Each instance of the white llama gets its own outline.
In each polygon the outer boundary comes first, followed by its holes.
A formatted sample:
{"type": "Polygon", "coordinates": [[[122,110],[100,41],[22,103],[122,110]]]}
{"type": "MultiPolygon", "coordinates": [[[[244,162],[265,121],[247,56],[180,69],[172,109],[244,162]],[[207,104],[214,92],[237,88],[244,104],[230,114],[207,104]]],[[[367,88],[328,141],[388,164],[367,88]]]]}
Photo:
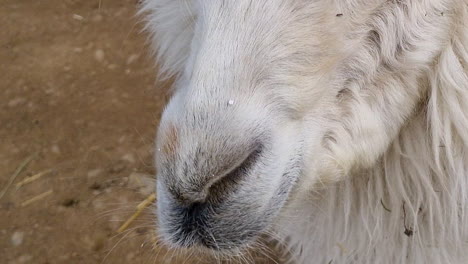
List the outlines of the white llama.
{"type": "Polygon", "coordinates": [[[259,235],[267,233],[288,247],[294,263],[468,263],[468,4],[466,0],[143,0],[142,11],[147,17],[147,28],[152,34],[157,61],[166,74],[176,77],[173,96],[163,114],[157,140],[157,209],[159,230],[165,242],[174,247],[207,249],[232,255],[251,245],[259,235]]]}

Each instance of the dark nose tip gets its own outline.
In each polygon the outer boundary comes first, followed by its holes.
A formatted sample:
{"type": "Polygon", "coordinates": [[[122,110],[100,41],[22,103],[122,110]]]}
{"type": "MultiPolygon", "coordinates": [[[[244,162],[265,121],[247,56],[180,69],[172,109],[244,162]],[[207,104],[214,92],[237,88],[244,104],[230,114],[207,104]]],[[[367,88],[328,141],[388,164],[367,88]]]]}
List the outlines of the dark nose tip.
{"type": "Polygon", "coordinates": [[[208,205],[206,203],[196,202],[188,206],[184,206],[182,210],[182,227],[186,233],[191,233],[200,229],[203,228],[206,223],[207,213],[207,209],[208,205]]]}
{"type": "Polygon", "coordinates": [[[212,205],[208,203],[204,202],[195,202],[190,205],[186,206],[178,206],[177,210],[180,214],[180,224],[178,227],[179,229],[174,238],[175,241],[183,241],[183,245],[187,247],[191,246],[192,244],[187,244],[190,240],[193,244],[193,242],[197,241],[202,244],[206,247],[210,249],[219,249],[214,239],[213,234],[209,233],[210,226],[209,221],[210,216],[209,214],[212,209],[212,205]]]}

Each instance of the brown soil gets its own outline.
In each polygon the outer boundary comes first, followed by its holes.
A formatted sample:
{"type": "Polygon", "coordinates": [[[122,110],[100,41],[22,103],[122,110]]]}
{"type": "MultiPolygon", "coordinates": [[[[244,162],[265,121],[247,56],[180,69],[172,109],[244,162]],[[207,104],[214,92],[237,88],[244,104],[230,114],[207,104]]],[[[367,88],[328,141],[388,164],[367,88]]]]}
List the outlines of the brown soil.
{"type": "MultiPolygon", "coordinates": [[[[133,214],[135,208],[153,189],[153,139],[162,108],[168,96],[167,88],[169,83],[157,82],[140,24],[135,16],[137,2],[133,0],[63,0],[59,1],[45,0],[1,0],[0,8],[0,194],[15,174],[15,170],[28,158],[33,158],[19,173],[0,201],[0,263],[184,263],[213,263],[213,260],[190,258],[167,250],[155,243],[153,207],[133,222],[126,232],[120,234],[116,232],[120,225],[133,214]],[[18,188],[16,183],[44,171],[39,179],[18,188]],[[47,195],[26,205],[22,203],[43,193],[47,195]]],[[[269,263],[258,259],[257,263],[269,263]]]]}

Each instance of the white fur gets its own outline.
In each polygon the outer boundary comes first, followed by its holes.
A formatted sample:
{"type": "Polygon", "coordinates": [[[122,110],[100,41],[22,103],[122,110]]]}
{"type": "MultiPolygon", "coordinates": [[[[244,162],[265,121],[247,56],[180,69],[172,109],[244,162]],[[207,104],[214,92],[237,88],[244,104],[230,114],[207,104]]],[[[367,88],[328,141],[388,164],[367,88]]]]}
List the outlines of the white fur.
{"type": "MultiPolygon", "coordinates": [[[[180,96],[190,94],[189,104],[208,107],[215,97],[230,103],[242,115],[252,115],[249,121],[235,123],[242,129],[257,119],[260,126],[298,130],[296,134],[288,139],[290,145],[277,141],[284,149],[272,150],[278,156],[269,158],[283,161],[298,143],[303,145],[303,167],[288,201],[270,228],[277,239],[288,247],[294,262],[302,263],[468,263],[468,4],[466,0],[316,0],[197,1],[183,0],[145,0],[142,9],[147,15],[147,28],[153,35],[153,44],[163,71],[171,75],[179,75],[176,85],[180,96]]],[[[166,123],[180,113],[183,103],[179,96],[169,106],[161,125],[163,132],[166,123]]],[[[266,191],[258,196],[263,202],[272,193],[269,187],[261,187],[266,191]]],[[[280,172],[285,162],[280,162],[274,169],[280,172]]],[[[271,182],[275,187],[281,180],[275,177],[271,182]]],[[[211,133],[223,133],[217,129],[211,133]]]]}

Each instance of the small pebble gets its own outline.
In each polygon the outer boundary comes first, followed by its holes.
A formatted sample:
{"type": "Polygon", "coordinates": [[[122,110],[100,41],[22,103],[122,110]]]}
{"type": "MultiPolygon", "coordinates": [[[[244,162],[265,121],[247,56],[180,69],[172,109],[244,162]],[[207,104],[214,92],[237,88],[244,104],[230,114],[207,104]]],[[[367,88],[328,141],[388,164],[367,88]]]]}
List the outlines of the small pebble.
{"type": "Polygon", "coordinates": [[[44,90],[45,94],[50,95],[55,93],[55,90],[52,88],[48,88],[50,89],[46,89],[45,92],[44,90]]]}
{"type": "Polygon", "coordinates": [[[14,107],[24,103],[25,101],[26,103],[26,99],[24,98],[16,98],[14,99],[13,99],[8,102],[8,106],[10,107],[14,107]]]}
{"type": "Polygon", "coordinates": [[[76,14],[74,14],[72,15],[73,19],[80,21],[82,21],[84,19],[83,16],[76,14]]]}
{"type": "Polygon", "coordinates": [[[95,51],[94,55],[95,59],[99,62],[103,62],[105,55],[104,51],[101,49],[99,49],[95,51]]]}
{"type": "Polygon", "coordinates": [[[24,232],[17,231],[15,232],[14,232],[11,238],[11,241],[14,246],[18,246],[22,244],[24,237],[24,232]]]}
{"type": "Polygon", "coordinates": [[[60,154],[60,150],[58,146],[59,145],[53,145],[51,148],[51,152],[55,154],[60,154]]]}
{"type": "Polygon", "coordinates": [[[139,54],[133,54],[129,56],[126,62],[127,65],[129,65],[136,61],[140,56],[139,54]]]}

